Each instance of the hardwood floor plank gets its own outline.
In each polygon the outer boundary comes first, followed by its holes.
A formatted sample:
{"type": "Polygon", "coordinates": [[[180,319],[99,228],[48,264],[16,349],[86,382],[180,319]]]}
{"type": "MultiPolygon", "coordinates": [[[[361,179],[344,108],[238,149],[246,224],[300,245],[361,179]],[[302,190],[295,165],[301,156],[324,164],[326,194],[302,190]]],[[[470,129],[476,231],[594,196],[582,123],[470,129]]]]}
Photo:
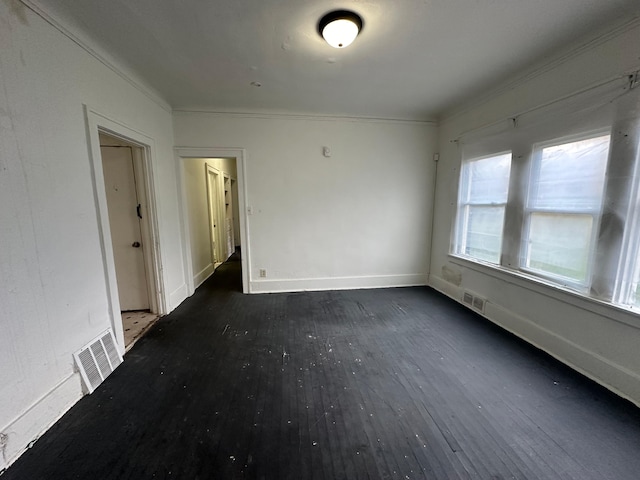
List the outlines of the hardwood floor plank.
{"type": "Polygon", "coordinates": [[[125,357],[125,362],[91,395],[82,399],[3,475],[1,480],[78,479],[293,479],[378,479],[481,480],[515,479],[636,480],[640,469],[640,410],[473,313],[427,287],[257,295],[243,295],[238,257],[226,263],[172,314],[160,319],[125,357]]]}

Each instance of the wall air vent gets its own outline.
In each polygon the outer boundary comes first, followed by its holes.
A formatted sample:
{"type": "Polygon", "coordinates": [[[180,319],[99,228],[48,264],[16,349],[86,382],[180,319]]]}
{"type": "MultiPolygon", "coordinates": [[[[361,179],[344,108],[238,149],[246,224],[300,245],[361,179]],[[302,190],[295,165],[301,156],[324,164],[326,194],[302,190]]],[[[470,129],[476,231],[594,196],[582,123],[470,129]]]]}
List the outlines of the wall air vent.
{"type": "Polygon", "coordinates": [[[481,313],[484,313],[484,311],[486,300],[483,298],[475,295],[471,292],[467,291],[464,291],[462,297],[462,303],[481,313]]]}
{"type": "Polygon", "coordinates": [[[474,297],[473,300],[473,305],[474,309],[475,309],[482,313],[484,312],[485,302],[485,300],[479,297],[474,297]]]}
{"type": "Polygon", "coordinates": [[[462,300],[464,304],[466,304],[470,306],[473,306],[473,302],[474,298],[472,294],[468,292],[465,292],[464,291],[462,300]]]}
{"type": "Polygon", "coordinates": [[[106,377],[114,371],[117,366],[121,364],[123,360],[116,345],[112,330],[109,329],[91,342],[73,354],[76,364],[79,370],[85,387],[90,395],[102,382],[106,377]]]}

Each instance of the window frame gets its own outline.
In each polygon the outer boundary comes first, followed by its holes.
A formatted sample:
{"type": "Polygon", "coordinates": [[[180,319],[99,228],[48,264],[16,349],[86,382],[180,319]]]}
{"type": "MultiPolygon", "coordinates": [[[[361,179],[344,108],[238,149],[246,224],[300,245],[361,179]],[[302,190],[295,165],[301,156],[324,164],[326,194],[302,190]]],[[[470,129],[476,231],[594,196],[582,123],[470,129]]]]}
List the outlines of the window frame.
{"type": "Polygon", "coordinates": [[[461,164],[457,198],[454,239],[450,250],[452,254],[474,261],[491,265],[500,265],[502,256],[503,239],[505,220],[509,198],[510,182],[511,172],[513,161],[513,151],[510,149],[496,149],[499,151],[475,156],[463,160],[461,164]],[[502,229],[500,233],[500,248],[498,254],[498,258],[496,262],[481,258],[465,253],[468,245],[468,230],[470,214],[470,207],[493,208],[502,208],[502,229]],[[507,182],[507,194],[503,202],[483,202],[475,203],[470,200],[472,185],[470,177],[470,165],[475,162],[504,156],[509,154],[509,178],[507,182]],[[462,199],[464,193],[465,200],[462,199]]]}
{"type": "Polygon", "coordinates": [[[550,281],[559,285],[570,287],[583,293],[588,293],[593,278],[595,258],[598,247],[598,239],[603,210],[606,180],[609,164],[609,156],[611,149],[611,128],[607,127],[542,141],[534,143],[531,148],[529,169],[525,172],[527,189],[522,207],[522,228],[519,252],[519,269],[524,273],[550,281]],[[609,145],[600,195],[600,201],[597,208],[589,208],[565,210],[559,208],[541,207],[532,207],[532,199],[535,191],[534,185],[541,173],[543,149],[596,138],[609,135],[609,145]],[[587,268],[583,282],[571,277],[545,271],[527,266],[531,255],[530,238],[532,218],[535,213],[564,215],[571,216],[590,216],[592,220],[590,237],[588,241],[587,268]]]}
{"type": "MultiPolygon", "coordinates": [[[[508,198],[506,202],[499,264],[487,262],[464,254],[459,241],[459,197],[452,191],[449,257],[452,262],[490,275],[511,276],[511,280],[522,279],[532,290],[537,285],[544,285],[540,291],[553,296],[562,291],[576,297],[639,315],[640,303],[632,291],[634,284],[640,283],[640,127],[640,89],[616,80],[462,132],[452,142],[458,146],[458,162],[455,168],[459,181],[465,159],[493,156],[495,152],[512,151],[508,198]],[[531,212],[529,201],[530,171],[532,167],[534,146],[559,144],[577,139],[593,137],[599,134],[609,134],[609,148],[604,173],[604,187],[597,214],[586,209],[591,218],[593,237],[589,238],[588,281],[580,282],[554,275],[546,275],[543,270],[523,268],[524,242],[528,242],[531,212]]],[[[570,275],[583,272],[584,263],[564,262],[569,270],[556,269],[546,264],[544,255],[533,255],[543,262],[534,265],[570,275]]],[[[571,248],[571,229],[560,224],[564,238],[558,242],[558,248],[571,248]]],[[[537,230],[553,238],[555,224],[543,220],[538,225],[545,230],[537,230]]],[[[554,207],[554,202],[571,205],[561,195],[541,205],[554,207]]],[[[543,250],[550,241],[540,235],[538,244],[543,250]]],[[[593,206],[579,198],[575,198],[574,205],[593,206]]]]}

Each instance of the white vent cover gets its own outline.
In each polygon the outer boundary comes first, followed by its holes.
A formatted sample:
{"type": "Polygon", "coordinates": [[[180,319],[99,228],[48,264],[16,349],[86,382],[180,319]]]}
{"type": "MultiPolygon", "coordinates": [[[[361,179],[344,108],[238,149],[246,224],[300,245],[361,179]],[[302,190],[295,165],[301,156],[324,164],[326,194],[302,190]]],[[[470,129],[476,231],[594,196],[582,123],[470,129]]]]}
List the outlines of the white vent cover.
{"type": "Polygon", "coordinates": [[[80,372],[85,386],[90,394],[99,386],[106,377],[114,371],[117,366],[121,364],[123,360],[117,348],[112,331],[109,329],[77,352],[73,356],[80,372]]]}
{"type": "Polygon", "coordinates": [[[479,297],[474,297],[473,300],[473,307],[480,312],[483,313],[484,311],[485,304],[485,300],[479,297]]]}
{"type": "Polygon", "coordinates": [[[484,313],[484,310],[486,301],[484,298],[477,296],[473,293],[468,291],[463,291],[462,300],[463,303],[471,307],[480,313],[484,313]]]}
{"type": "Polygon", "coordinates": [[[463,295],[463,303],[472,306],[474,298],[472,294],[468,292],[464,292],[463,295]]]}

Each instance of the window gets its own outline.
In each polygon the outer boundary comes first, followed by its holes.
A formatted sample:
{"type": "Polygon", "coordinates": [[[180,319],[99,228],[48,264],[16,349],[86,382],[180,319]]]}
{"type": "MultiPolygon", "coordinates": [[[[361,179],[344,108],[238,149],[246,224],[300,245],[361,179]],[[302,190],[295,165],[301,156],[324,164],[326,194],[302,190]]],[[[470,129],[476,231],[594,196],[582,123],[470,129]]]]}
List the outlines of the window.
{"type": "Polygon", "coordinates": [[[455,253],[498,264],[500,260],[505,209],[508,193],[509,180],[511,161],[511,152],[507,152],[485,157],[471,159],[463,163],[459,190],[457,230],[454,249],[455,253]]]}
{"type": "Polygon", "coordinates": [[[523,281],[538,281],[548,286],[576,292],[580,295],[640,312],[640,112],[640,89],[622,78],[543,105],[506,119],[498,120],[465,132],[453,140],[462,150],[456,220],[452,224],[451,256],[484,264],[478,270],[495,269],[506,275],[519,275],[523,281]]]}
{"type": "Polygon", "coordinates": [[[593,254],[601,210],[610,139],[609,135],[598,134],[564,143],[550,143],[534,146],[531,175],[529,181],[529,192],[525,213],[524,256],[522,267],[534,273],[557,279],[564,283],[585,287],[589,284],[593,254]]]}

